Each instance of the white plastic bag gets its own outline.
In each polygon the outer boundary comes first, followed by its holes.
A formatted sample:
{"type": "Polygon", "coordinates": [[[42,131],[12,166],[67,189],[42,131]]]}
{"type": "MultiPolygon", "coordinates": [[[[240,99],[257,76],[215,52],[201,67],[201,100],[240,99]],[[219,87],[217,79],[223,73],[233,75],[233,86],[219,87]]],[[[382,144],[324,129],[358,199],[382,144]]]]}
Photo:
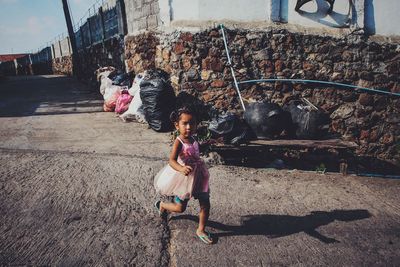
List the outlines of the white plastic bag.
{"type": "Polygon", "coordinates": [[[101,77],[100,84],[100,92],[104,97],[106,89],[107,88],[112,86],[112,80],[107,77],[101,77]]]}
{"type": "Polygon", "coordinates": [[[106,102],[110,97],[112,97],[115,92],[119,90],[120,91],[126,90],[129,89],[125,86],[122,86],[112,85],[110,86],[105,89],[105,93],[103,97],[106,102]]]}
{"type": "Polygon", "coordinates": [[[133,96],[133,99],[129,106],[128,110],[121,115],[120,116],[121,119],[125,122],[128,120],[132,120],[136,119],[140,122],[144,122],[144,116],[139,110],[142,105],[142,101],[140,95],[140,83],[143,79],[143,75],[142,74],[138,74],[135,78],[131,88],[128,90],[129,94],[133,96]]]}
{"type": "Polygon", "coordinates": [[[98,82],[100,82],[100,92],[103,96],[106,88],[112,85],[112,80],[107,77],[111,74],[111,73],[115,71],[115,68],[111,66],[107,66],[109,67],[102,67],[98,68],[95,72],[96,77],[98,82]]]}

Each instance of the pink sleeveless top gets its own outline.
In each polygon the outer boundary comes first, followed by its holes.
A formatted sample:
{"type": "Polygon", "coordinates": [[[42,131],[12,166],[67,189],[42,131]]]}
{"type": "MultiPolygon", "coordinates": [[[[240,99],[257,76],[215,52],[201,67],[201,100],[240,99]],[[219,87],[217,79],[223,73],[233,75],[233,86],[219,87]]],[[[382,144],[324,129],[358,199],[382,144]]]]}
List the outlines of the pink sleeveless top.
{"type": "Polygon", "coordinates": [[[182,173],[175,170],[168,164],[156,175],[154,183],[157,192],[163,195],[167,195],[171,196],[175,195],[182,199],[187,199],[199,193],[209,193],[209,173],[203,160],[201,160],[199,150],[199,144],[195,139],[193,143],[184,143],[178,136],[177,139],[182,143],[182,148],[178,156],[177,162],[182,165],[192,166],[193,170],[187,177],[182,173]]]}

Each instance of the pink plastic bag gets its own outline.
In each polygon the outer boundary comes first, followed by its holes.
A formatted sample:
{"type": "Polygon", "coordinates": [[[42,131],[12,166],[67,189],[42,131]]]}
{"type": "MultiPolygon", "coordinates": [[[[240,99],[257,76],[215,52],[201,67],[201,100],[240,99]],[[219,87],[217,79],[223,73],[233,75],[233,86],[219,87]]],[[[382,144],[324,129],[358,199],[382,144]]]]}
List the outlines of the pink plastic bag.
{"type": "Polygon", "coordinates": [[[129,91],[123,91],[121,95],[118,98],[116,102],[115,112],[119,114],[121,114],[128,110],[130,104],[133,98],[128,92],[129,91]]]}
{"type": "Polygon", "coordinates": [[[116,107],[116,103],[121,94],[121,92],[122,91],[118,90],[114,92],[111,97],[108,98],[104,103],[103,107],[104,111],[109,112],[110,112],[114,111],[116,107]]]}

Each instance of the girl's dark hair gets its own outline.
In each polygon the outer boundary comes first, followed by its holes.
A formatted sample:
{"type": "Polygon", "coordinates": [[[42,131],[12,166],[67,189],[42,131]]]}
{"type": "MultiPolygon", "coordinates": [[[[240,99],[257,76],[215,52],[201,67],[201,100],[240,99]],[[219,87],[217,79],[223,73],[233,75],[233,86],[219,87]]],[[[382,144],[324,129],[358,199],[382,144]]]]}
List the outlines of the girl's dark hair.
{"type": "Polygon", "coordinates": [[[179,121],[181,114],[189,114],[195,117],[195,113],[194,112],[191,108],[187,106],[184,106],[174,111],[170,114],[170,119],[173,123],[177,123],[179,121]]]}

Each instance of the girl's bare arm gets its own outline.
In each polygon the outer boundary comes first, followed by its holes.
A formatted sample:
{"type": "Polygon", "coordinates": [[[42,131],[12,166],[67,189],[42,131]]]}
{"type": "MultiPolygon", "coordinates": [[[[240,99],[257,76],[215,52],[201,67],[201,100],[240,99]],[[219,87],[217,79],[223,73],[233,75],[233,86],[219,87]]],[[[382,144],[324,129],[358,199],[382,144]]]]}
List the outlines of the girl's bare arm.
{"type": "Polygon", "coordinates": [[[173,145],[169,160],[169,165],[174,169],[177,171],[181,172],[186,175],[188,175],[192,170],[193,169],[189,166],[183,166],[177,162],[177,159],[180,152],[182,148],[182,146],[181,142],[177,139],[176,139],[173,145]]]}

